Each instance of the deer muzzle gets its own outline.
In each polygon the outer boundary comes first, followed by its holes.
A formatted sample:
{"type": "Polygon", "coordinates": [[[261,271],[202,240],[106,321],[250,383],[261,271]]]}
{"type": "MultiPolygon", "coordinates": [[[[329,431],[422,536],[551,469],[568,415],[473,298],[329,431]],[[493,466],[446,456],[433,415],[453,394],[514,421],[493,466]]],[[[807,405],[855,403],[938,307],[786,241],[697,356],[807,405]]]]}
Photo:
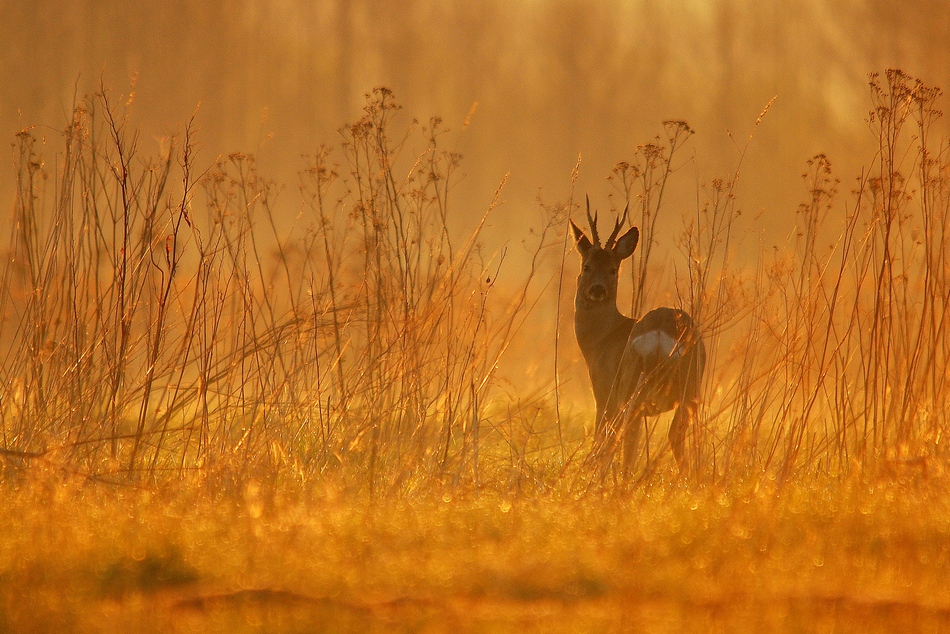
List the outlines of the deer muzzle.
{"type": "Polygon", "coordinates": [[[605,286],[601,284],[595,284],[588,287],[586,295],[589,300],[597,302],[604,301],[607,297],[607,290],[605,286]]]}

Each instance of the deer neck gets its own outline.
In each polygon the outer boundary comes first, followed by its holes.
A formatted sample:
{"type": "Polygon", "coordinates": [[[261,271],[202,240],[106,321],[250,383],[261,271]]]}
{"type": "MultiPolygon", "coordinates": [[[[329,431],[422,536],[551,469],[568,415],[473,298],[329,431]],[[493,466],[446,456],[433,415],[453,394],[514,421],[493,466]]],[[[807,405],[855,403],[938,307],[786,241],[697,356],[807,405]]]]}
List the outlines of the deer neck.
{"type": "Polygon", "coordinates": [[[621,314],[614,302],[591,303],[578,299],[575,302],[575,334],[580,348],[585,358],[590,358],[600,350],[604,341],[615,336],[616,331],[624,331],[628,332],[636,321],[621,314]]]}

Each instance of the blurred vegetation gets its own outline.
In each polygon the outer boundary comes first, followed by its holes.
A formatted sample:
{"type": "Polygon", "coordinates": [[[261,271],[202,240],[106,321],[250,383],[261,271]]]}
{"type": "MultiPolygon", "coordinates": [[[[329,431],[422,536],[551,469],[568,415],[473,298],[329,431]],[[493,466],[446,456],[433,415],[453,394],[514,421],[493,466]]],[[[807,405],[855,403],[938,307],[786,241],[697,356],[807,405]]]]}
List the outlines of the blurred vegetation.
{"type": "MultiPolygon", "coordinates": [[[[594,191],[604,173],[654,134],[661,119],[685,119],[699,133],[694,140],[698,175],[724,174],[737,158],[736,142],[726,132],[740,137],[771,97],[779,97],[744,170],[755,185],[743,191],[743,208],[779,219],[793,212],[798,199],[796,174],[803,161],[821,151],[833,157],[844,175],[856,174],[874,143],[859,115],[865,101],[863,74],[870,69],[901,67],[930,85],[948,86],[950,19],[941,0],[920,0],[898,6],[888,1],[808,0],[789,13],[782,6],[745,0],[654,2],[642,0],[479,1],[276,0],[222,4],[181,0],[153,4],[95,0],[63,3],[46,1],[0,4],[0,79],[5,87],[0,106],[0,136],[8,138],[31,123],[58,128],[70,117],[74,96],[94,92],[100,80],[121,89],[135,76],[136,118],[156,137],[176,134],[201,102],[202,151],[213,157],[239,149],[256,154],[266,174],[286,184],[294,181],[300,155],[314,153],[314,139],[333,140],[338,124],[359,118],[363,93],[372,86],[387,85],[417,112],[442,114],[450,129],[458,129],[476,101],[476,132],[460,142],[468,160],[459,200],[465,217],[478,216],[502,174],[512,172],[507,192],[519,230],[531,226],[537,188],[556,199],[580,152],[586,159],[579,181],[584,191],[594,191]]],[[[691,178],[670,193],[685,206],[696,197],[691,178]]],[[[783,230],[768,239],[782,240],[783,230]]]]}
{"type": "Polygon", "coordinates": [[[75,481],[50,488],[39,473],[31,486],[5,492],[0,555],[0,622],[6,631],[114,632],[387,632],[602,631],[699,632],[721,629],[741,631],[813,631],[824,627],[845,632],[941,631],[950,620],[945,584],[950,558],[950,514],[945,477],[918,482],[801,481],[778,489],[767,481],[720,487],[687,487],[659,481],[632,494],[579,498],[557,494],[524,496],[485,491],[478,495],[423,492],[409,498],[378,500],[342,496],[332,485],[303,493],[251,485],[235,496],[187,484],[158,491],[106,489],[75,481]]]}

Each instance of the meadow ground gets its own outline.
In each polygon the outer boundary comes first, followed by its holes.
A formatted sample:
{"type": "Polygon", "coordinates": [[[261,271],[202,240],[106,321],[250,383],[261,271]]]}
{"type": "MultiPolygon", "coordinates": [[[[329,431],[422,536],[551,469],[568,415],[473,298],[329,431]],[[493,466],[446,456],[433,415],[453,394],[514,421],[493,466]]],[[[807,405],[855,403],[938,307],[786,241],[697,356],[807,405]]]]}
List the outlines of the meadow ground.
{"type": "Polygon", "coordinates": [[[694,486],[660,479],[634,491],[577,497],[555,492],[526,495],[493,491],[422,491],[387,500],[345,495],[329,487],[298,493],[270,491],[254,483],[237,492],[195,483],[154,490],[36,480],[4,489],[0,555],[3,631],[280,632],[429,632],[810,631],[843,632],[947,631],[950,626],[950,505],[945,476],[908,475],[871,482],[817,479],[780,488],[767,479],[728,488],[694,486]]]}
{"type": "Polygon", "coordinates": [[[662,198],[693,132],[685,121],[672,121],[608,175],[613,212],[629,203],[642,239],[624,283],[627,315],[669,303],[690,311],[709,350],[701,411],[687,438],[684,472],[674,468],[661,423],[650,425],[635,477],[618,478],[614,444],[590,442],[590,414],[572,402],[584,366],[570,336],[573,265],[566,219],[580,210],[573,191],[564,203],[539,202],[541,225],[519,242],[520,252],[485,247],[484,225],[503,211],[500,186],[483,215],[459,214],[452,193],[460,161],[438,119],[407,123],[389,90],[372,91],[360,120],[342,129],[339,148],[320,147],[302,163],[296,197],[259,173],[252,155],[236,153],[199,167],[194,121],[152,158],[141,154],[130,99],[114,98],[106,88],[79,103],[60,137],[23,130],[15,140],[16,196],[0,291],[0,632],[498,632],[731,631],[843,632],[950,631],[950,295],[950,144],[932,138],[941,92],[895,70],[871,76],[869,125],[879,149],[846,197],[826,155],[807,161],[802,201],[782,248],[753,243],[759,219],[739,208],[740,163],[733,174],[697,184],[697,206],[673,218],[662,198]]]}

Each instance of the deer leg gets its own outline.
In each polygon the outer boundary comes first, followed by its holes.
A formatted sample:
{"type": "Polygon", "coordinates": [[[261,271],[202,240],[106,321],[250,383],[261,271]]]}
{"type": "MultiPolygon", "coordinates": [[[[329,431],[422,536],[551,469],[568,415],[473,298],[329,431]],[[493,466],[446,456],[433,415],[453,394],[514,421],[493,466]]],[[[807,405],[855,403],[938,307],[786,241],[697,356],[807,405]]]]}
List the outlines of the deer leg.
{"type": "Polygon", "coordinates": [[[631,415],[626,417],[623,442],[623,471],[628,477],[632,474],[638,455],[641,434],[644,424],[644,417],[640,415],[631,415]]]}
{"type": "Polygon", "coordinates": [[[595,442],[601,442],[603,439],[605,434],[606,416],[605,408],[598,403],[596,414],[594,433],[595,442]]]}
{"type": "Polygon", "coordinates": [[[669,441],[676,461],[681,471],[685,470],[688,466],[685,459],[684,444],[686,432],[690,422],[694,417],[696,407],[695,403],[681,403],[677,408],[670,426],[669,435],[669,441]]]}

